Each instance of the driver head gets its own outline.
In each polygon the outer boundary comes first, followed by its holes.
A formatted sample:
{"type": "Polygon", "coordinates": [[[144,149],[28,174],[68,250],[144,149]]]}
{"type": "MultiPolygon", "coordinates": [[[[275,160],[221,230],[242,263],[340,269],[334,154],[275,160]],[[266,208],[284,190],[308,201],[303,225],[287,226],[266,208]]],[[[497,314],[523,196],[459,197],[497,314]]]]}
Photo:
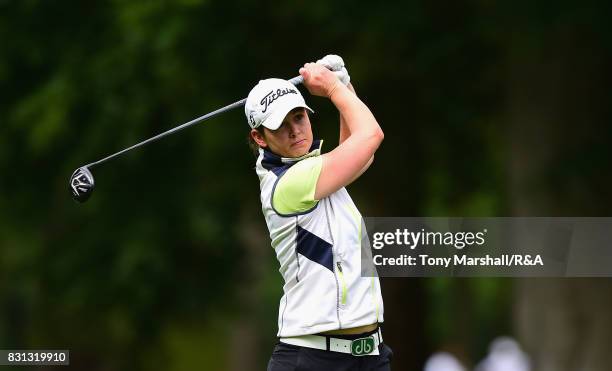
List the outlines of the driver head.
{"type": "Polygon", "coordinates": [[[74,171],[70,179],[70,187],[73,198],[77,201],[81,203],[85,202],[91,195],[94,189],[94,180],[93,176],[87,167],[81,167],[74,171]]]}

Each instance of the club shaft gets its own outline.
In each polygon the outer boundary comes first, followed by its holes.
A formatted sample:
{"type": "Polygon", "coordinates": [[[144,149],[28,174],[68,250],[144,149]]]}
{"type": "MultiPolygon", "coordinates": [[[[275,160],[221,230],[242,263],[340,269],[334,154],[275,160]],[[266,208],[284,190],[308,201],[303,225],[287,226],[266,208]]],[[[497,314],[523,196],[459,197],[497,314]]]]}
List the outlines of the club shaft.
{"type": "MultiPolygon", "coordinates": [[[[85,165],[86,168],[91,168],[101,164],[121,155],[129,151],[145,145],[182,130],[193,125],[225,112],[245,105],[247,97],[238,101],[201,116],[174,128],[159,134],[108,156],[95,162],[85,165]]],[[[302,76],[298,76],[288,80],[292,85],[297,85],[303,83],[303,79],[302,76]]]]}

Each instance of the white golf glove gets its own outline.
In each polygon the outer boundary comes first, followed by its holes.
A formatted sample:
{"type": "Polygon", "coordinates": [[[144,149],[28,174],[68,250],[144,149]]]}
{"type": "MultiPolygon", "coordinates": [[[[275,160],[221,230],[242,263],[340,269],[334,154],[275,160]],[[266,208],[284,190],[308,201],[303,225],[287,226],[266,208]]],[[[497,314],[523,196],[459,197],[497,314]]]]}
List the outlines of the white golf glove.
{"type": "Polygon", "coordinates": [[[326,55],[325,57],[317,61],[316,63],[321,64],[335,73],[336,75],[345,86],[350,82],[350,77],[346,68],[345,67],[343,59],[337,55],[326,55]]]}

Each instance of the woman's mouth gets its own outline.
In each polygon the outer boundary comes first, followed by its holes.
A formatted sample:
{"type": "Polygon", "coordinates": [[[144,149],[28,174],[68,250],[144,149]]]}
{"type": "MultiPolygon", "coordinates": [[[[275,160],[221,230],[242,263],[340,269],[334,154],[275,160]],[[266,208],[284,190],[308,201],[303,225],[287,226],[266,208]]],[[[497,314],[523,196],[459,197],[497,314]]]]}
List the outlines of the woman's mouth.
{"type": "Polygon", "coordinates": [[[291,147],[303,144],[304,142],[305,144],[306,139],[302,139],[302,140],[297,141],[292,144],[291,143],[291,147]]]}

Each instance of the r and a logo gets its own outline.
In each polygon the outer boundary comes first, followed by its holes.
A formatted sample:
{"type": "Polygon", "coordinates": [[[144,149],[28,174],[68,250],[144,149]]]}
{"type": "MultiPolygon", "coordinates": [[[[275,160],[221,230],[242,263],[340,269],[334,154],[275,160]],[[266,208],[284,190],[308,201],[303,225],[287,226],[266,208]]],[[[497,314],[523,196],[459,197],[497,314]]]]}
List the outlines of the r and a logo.
{"type": "Polygon", "coordinates": [[[360,356],[369,354],[373,352],[375,348],[375,343],[373,337],[368,337],[364,338],[357,339],[352,341],[351,346],[351,351],[352,355],[356,356],[360,356]]]}

